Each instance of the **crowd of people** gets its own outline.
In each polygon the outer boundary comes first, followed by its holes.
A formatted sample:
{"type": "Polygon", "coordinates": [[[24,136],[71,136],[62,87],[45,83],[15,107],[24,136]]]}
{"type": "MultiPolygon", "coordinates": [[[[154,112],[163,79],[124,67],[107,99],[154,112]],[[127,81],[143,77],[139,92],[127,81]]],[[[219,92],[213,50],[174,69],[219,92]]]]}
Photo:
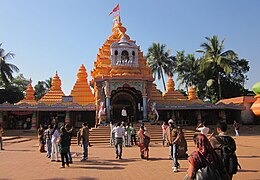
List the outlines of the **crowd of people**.
{"type": "MultiPolygon", "coordinates": [[[[184,178],[185,180],[194,179],[219,179],[230,180],[237,171],[239,164],[235,153],[236,149],[236,144],[233,138],[226,134],[227,128],[227,124],[224,122],[218,122],[216,130],[218,135],[209,134],[210,129],[203,123],[200,123],[196,128],[197,131],[193,137],[194,145],[194,150],[190,155],[188,159],[188,167],[187,174],[184,178]]],[[[53,161],[60,162],[59,157],[59,153],[61,158],[61,169],[72,163],[72,158],[70,149],[71,143],[71,139],[74,133],[74,128],[67,124],[58,129],[58,125],[49,125],[46,130],[40,125],[38,130],[39,146],[39,151],[44,153],[46,148],[46,156],[53,161]]],[[[138,145],[140,149],[140,157],[143,159],[149,159],[149,145],[151,136],[144,124],[141,124],[140,128],[137,132],[132,123],[124,123],[123,121],[114,124],[110,121],[110,144],[115,147],[115,159],[122,159],[123,151],[123,147],[130,147],[134,145],[138,145]]],[[[187,143],[182,129],[176,125],[172,119],[170,119],[167,124],[165,121],[162,125],[162,145],[165,146],[165,145],[169,146],[169,157],[172,161],[172,166],[173,172],[179,172],[180,165],[178,161],[181,156],[185,157],[187,150],[187,143]]],[[[78,145],[81,145],[82,149],[82,157],[81,161],[86,161],[88,158],[88,147],[91,146],[89,140],[89,128],[87,123],[83,123],[77,134],[78,145]]],[[[237,136],[238,134],[238,126],[235,121],[234,126],[237,136]]]]}

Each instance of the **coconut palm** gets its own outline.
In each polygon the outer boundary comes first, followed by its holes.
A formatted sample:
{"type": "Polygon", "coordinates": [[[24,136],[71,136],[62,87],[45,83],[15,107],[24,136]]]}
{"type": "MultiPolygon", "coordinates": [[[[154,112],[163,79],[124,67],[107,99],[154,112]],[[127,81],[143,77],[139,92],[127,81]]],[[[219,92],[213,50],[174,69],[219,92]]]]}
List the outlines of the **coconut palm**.
{"type": "Polygon", "coordinates": [[[212,38],[208,37],[205,38],[207,41],[201,44],[200,46],[203,50],[197,50],[197,52],[203,53],[203,57],[201,63],[201,71],[210,71],[213,73],[214,77],[217,81],[218,86],[218,90],[219,100],[222,99],[221,90],[221,75],[225,74],[229,74],[231,71],[230,65],[231,63],[237,56],[235,52],[231,50],[224,51],[223,44],[224,44],[224,40],[220,41],[219,43],[218,36],[214,35],[212,38]]]}
{"type": "Polygon", "coordinates": [[[14,58],[14,53],[10,52],[9,51],[6,55],[5,52],[5,51],[2,47],[1,49],[2,43],[0,43],[0,76],[2,80],[5,85],[8,85],[13,78],[13,73],[15,72],[19,72],[19,68],[16,66],[12,64],[7,62],[9,60],[13,58],[14,58]]]}
{"type": "Polygon", "coordinates": [[[169,54],[171,50],[172,49],[169,49],[165,50],[166,46],[166,45],[158,43],[154,43],[148,48],[148,52],[146,56],[148,63],[149,66],[152,67],[152,71],[155,78],[157,74],[159,80],[162,79],[163,83],[164,89],[166,92],[166,87],[164,78],[164,74],[167,73],[167,74],[170,73],[173,67],[173,60],[170,56],[169,54]]]}

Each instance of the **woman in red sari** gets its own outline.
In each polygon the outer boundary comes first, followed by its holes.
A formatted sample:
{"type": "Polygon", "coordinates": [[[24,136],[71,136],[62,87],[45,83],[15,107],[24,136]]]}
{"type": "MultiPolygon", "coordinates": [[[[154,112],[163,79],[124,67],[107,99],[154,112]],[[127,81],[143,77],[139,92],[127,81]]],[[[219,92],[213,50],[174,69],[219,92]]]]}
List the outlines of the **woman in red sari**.
{"type": "Polygon", "coordinates": [[[189,179],[193,179],[195,177],[197,170],[201,168],[206,166],[205,164],[205,160],[207,160],[213,167],[217,169],[220,175],[222,180],[229,180],[229,177],[227,173],[223,163],[221,159],[216,153],[214,149],[212,147],[207,137],[203,134],[197,134],[199,135],[194,135],[193,139],[195,143],[195,151],[192,152],[188,160],[189,160],[189,164],[186,177],[184,178],[185,180],[189,179]]]}
{"type": "Polygon", "coordinates": [[[149,149],[150,137],[147,131],[147,129],[146,131],[143,125],[140,128],[139,132],[138,130],[139,143],[140,151],[142,160],[143,159],[148,159],[149,155],[149,149]]]}

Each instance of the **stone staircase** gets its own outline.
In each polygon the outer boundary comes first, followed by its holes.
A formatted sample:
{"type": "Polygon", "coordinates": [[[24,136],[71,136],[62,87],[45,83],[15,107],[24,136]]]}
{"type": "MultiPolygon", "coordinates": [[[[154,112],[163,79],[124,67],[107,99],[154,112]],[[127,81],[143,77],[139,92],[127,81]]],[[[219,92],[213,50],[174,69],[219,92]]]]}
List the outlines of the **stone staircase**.
{"type": "MultiPolygon", "coordinates": [[[[90,143],[93,144],[109,144],[110,136],[110,127],[108,126],[102,126],[98,128],[92,128],[90,131],[90,143]]],[[[148,130],[151,135],[151,143],[158,144],[162,144],[162,132],[161,125],[152,125],[149,123],[145,123],[145,126],[148,130]]],[[[184,135],[185,134],[186,141],[191,141],[194,134],[194,127],[189,127],[187,126],[183,128],[184,135]]],[[[134,124],[134,126],[138,132],[139,129],[141,125],[139,122],[138,124],[134,124]]],[[[72,143],[76,143],[76,138],[72,138],[72,143]]]]}

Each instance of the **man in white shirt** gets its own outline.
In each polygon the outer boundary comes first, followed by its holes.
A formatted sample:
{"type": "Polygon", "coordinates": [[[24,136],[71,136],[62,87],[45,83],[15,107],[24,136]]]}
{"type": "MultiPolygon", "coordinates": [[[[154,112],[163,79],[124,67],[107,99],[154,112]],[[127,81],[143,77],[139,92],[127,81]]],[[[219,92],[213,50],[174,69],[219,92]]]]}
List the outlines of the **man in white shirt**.
{"type": "Polygon", "coordinates": [[[122,119],[125,121],[127,120],[127,112],[125,108],[124,106],[121,112],[122,119]]]}
{"type": "Polygon", "coordinates": [[[209,130],[209,128],[205,126],[205,124],[204,123],[200,123],[196,129],[198,132],[199,130],[201,134],[203,134],[207,137],[209,130]]]}
{"type": "Polygon", "coordinates": [[[125,133],[125,129],[121,127],[121,123],[119,123],[121,122],[117,123],[116,127],[113,128],[112,133],[116,134],[115,135],[115,146],[116,160],[117,158],[122,159],[122,151],[123,137],[125,133]],[[119,146],[119,152],[118,149],[118,144],[119,146]]]}

